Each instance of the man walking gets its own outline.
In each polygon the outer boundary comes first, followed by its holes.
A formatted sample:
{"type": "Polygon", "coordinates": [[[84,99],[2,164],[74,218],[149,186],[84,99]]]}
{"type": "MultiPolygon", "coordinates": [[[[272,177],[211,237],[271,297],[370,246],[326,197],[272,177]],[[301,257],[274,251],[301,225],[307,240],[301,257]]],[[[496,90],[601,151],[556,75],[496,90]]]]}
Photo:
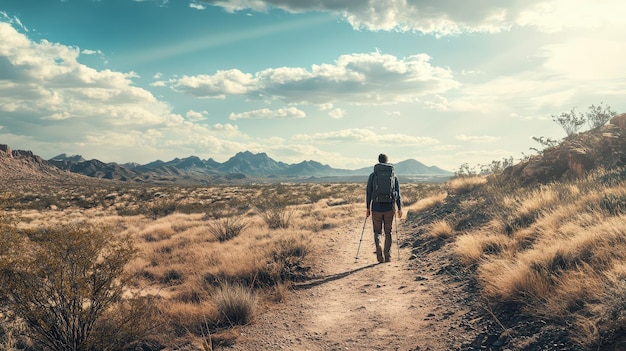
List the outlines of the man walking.
{"type": "Polygon", "coordinates": [[[400,187],[392,164],[388,164],[388,157],[384,154],[379,154],[378,159],[379,163],[375,165],[374,170],[369,176],[366,191],[366,204],[367,206],[366,217],[372,215],[372,219],[377,259],[379,263],[390,261],[390,254],[392,242],[392,225],[397,205],[397,213],[399,218],[402,218],[400,187]],[[384,250],[380,245],[380,236],[384,227],[385,236],[384,243],[384,250]]]}

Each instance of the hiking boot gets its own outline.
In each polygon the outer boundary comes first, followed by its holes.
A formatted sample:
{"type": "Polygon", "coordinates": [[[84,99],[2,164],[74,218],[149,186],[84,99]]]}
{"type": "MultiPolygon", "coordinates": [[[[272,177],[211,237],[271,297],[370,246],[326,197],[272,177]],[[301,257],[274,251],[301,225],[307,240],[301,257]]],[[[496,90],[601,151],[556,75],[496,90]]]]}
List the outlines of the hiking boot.
{"type": "Polygon", "coordinates": [[[382,263],[384,260],[382,252],[382,248],[379,246],[377,246],[376,249],[376,253],[377,259],[379,263],[382,263]]]}
{"type": "Polygon", "coordinates": [[[390,262],[390,257],[388,256],[386,256],[384,262],[390,262]]]}

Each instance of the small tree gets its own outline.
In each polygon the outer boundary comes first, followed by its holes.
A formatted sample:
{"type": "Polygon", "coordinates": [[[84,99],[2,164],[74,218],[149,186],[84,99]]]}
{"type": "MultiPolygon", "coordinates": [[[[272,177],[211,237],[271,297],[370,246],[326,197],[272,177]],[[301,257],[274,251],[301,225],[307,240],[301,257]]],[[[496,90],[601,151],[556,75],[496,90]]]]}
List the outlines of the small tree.
{"type": "Polygon", "coordinates": [[[478,174],[478,172],[475,167],[471,167],[468,163],[464,163],[459,166],[459,168],[455,173],[455,177],[467,177],[474,176],[478,174]]]}
{"type": "Polygon", "coordinates": [[[532,148],[531,146],[530,150],[532,150],[540,154],[542,153],[544,149],[556,146],[561,142],[559,141],[551,138],[541,137],[534,137],[533,135],[532,139],[543,146],[543,148],[542,149],[532,148]]]}
{"type": "Polygon", "coordinates": [[[596,106],[592,104],[589,108],[589,110],[586,114],[588,126],[592,129],[598,128],[606,124],[610,119],[616,115],[616,112],[611,110],[609,106],[602,106],[603,104],[601,101],[600,105],[596,106]]]}
{"type": "Polygon", "coordinates": [[[75,351],[88,350],[95,324],[105,313],[111,307],[120,300],[125,286],[131,277],[125,273],[124,268],[129,261],[135,257],[136,251],[129,237],[117,237],[104,228],[83,224],[65,224],[57,227],[45,228],[25,233],[18,233],[15,229],[2,231],[0,257],[0,296],[6,296],[7,307],[18,317],[24,320],[32,335],[33,339],[48,349],[62,351],[75,351]]]}
{"type": "Polygon", "coordinates": [[[484,175],[491,174],[497,174],[501,173],[508,167],[514,165],[514,159],[511,155],[509,158],[504,158],[501,160],[494,160],[489,164],[481,165],[480,167],[481,169],[480,174],[484,175]]]}
{"type": "Polygon", "coordinates": [[[586,121],[585,116],[581,113],[577,113],[574,108],[569,112],[564,112],[559,115],[552,115],[553,121],[560,125],[565,131],[568,137],[569,137],[577,133],[578,131],[586,121]]]}

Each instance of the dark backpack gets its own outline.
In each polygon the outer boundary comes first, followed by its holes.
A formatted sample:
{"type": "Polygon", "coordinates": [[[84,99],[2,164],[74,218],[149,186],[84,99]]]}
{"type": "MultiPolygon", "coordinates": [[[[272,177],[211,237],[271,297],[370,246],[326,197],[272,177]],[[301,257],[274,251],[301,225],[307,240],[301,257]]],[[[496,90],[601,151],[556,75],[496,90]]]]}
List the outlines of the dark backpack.
{"type": "Polygon", "coordinates": [[[374,166],[373,179],[373,202],[392,203],[395,201],[395,173],[393,165],[385,163],[379,163],[374,166]]]}

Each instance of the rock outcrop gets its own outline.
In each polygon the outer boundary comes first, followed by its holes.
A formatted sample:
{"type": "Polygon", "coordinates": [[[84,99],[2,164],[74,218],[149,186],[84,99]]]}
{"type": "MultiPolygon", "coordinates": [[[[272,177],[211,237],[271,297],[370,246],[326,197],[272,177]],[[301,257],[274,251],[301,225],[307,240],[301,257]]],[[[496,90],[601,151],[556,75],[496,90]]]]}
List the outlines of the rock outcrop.
{"type": "Polygon", "coordinates": [[[522,184],[542,183],[573,178],[582,176],[589,171],[600,167],[607,168],[621,167],[626,165],[626,114],[621,114],[612,118],[609,123],[601,127],[569,137],[556,146],[545,149],[540,155],[536,155],[504,170],[502,176],[505,180],[516,181],[522,184]]]}
{"type": "Polygon", "coordinates": [[[12,152],[11,148],[7,145],[3,144],[0,144],[0,157],[12,157],[12,152]]]}

